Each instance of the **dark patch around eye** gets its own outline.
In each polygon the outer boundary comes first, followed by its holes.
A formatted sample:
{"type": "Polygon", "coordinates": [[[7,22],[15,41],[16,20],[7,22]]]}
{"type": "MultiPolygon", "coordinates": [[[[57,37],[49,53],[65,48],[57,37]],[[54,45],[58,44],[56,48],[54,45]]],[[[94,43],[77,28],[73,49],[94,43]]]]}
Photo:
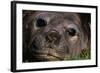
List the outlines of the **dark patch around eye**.
{"type": "Polygon", "coordinates": [[[36,26],[38,27],[42,27],[46,26],[47,23],[46,22],[44,19],[39,18],[38,20],[37,18],[36,26]]]}
{"type": "Polygon", "coordinates": [[[72,28],[71,28],[67,30],[67,33],[71,36],[75,36],[76,32],[76,30],[72,28]]]}

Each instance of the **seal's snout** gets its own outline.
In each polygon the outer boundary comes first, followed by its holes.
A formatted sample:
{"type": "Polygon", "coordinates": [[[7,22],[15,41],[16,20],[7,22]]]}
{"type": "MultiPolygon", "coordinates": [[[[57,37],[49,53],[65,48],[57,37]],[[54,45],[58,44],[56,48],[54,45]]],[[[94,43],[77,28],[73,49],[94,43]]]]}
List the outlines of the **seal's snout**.
{"type": "Polygon", "coordinates": [[[49,31],[46,36],[46,41],[48,41],[50,43],[54,43],[55,42],[56,43],[59,39],[60,41],[61,35],[60,36],[59,32],[52,30],[53,31],[49,31]]]}

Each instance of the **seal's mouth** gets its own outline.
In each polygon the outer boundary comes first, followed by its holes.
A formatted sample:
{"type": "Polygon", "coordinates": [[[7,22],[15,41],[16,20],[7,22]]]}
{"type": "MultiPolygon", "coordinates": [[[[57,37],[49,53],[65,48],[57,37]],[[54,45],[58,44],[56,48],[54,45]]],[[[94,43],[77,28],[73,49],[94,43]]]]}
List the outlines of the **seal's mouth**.
{"type": "MultiPolygon", "coordinates": [[[[33,55],[36,59],[46,61],[44,60],[51,61],[63,60],[63,57],[59,56],[53,49],[49,48],[49,51],[42,51],[44,50],[40,51],[35,51],[37,50],[33,51],[33,55]]],[[[47,49],[48,49],[48,48],[47,47],[47,49]]]]}

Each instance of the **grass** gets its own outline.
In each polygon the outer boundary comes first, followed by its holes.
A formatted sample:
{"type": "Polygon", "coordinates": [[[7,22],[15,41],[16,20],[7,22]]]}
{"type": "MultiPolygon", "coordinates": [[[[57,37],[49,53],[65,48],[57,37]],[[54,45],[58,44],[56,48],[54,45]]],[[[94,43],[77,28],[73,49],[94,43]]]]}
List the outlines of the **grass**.
{"type": "Polygon", "coordinates": [[[65,60],[84,60],[92,58],[91,57],[90,49],[85,49],[81,51],[83,52],[79,53],[81,54],[77,56],[73,56],[65,57],[65,60]]]}

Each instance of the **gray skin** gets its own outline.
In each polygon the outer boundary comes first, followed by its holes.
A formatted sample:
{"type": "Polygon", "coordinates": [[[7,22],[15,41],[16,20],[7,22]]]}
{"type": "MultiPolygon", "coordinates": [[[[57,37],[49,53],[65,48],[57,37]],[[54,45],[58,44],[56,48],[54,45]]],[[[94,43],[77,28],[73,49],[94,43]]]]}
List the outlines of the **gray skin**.
{"type": "Polygon", "coordinates": [[[87,36],[84,32],[84,29],[82,29],[82,25],[79,15],[77,13],[57,12],[35,12],[34,14],[34,18],[33,16],[30,29],[31,31],[30,36],[30,40],[28,45],[28,49],[31,51],[33,59],[33,61],[51,61],[64,60],[65,57],[72,56],[76,56],[80,54],[81,50],[87,47],[88,39],[88,34],[87,36]]]}

